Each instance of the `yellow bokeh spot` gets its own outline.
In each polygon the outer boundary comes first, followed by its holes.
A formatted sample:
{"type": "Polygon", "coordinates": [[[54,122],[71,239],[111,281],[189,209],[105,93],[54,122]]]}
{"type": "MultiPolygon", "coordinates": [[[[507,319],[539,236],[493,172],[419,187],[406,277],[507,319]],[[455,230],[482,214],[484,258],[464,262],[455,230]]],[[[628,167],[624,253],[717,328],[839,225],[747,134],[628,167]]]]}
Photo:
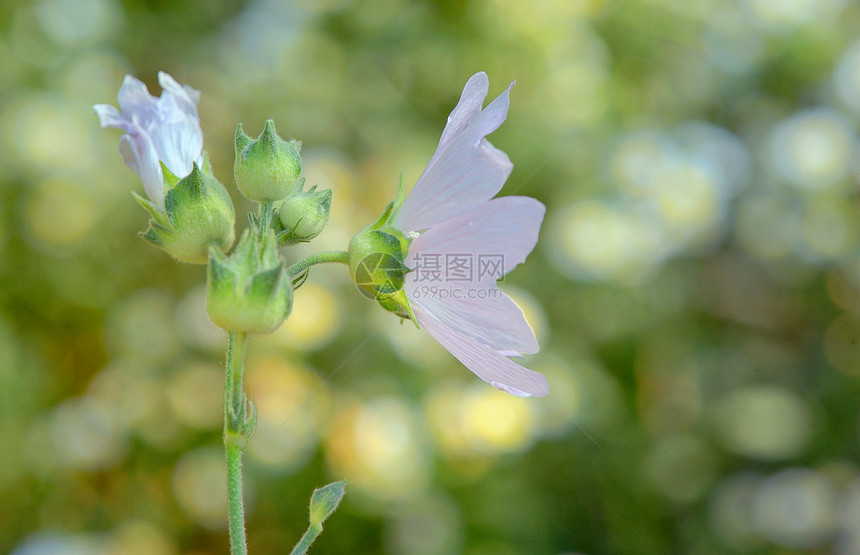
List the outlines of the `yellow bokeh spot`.
{"type": "Polygon", "coordinates": [[[516,397],[498,391],[484,384],[479,384],[466,388],[451,384],[439,388],[429,393],[424,406],[434,439],[444,453],[453,458],[478,458],[488,455],[521,450],[530,445],[535,436],[538,418],[530,400],[516,397]]]}
{"type": "Polygon", "coordinates": [[[779,124],[774,130],[771,147],[772,162],[777,170],[794,185],[802,189],[821,190],[836,186],[847,174],[853,150],[853,142],[852,131],[842,115],[829,109],[814,109],[794,114],[779,124]]]}
{"type": "Polygon", "coordinates": [[[76,183],[59,179],[49,179],[36,184],[25,209],[26,220],[29,230],[37,242],[53,248],[66,247],[81,240],[94,227],[98,214],[93,198],[76,183]]]}
{"type": "Polygon", "coordinates": [[[66,174],[71,170],[91,167],[98,152],[92,141],[94,121],[89,119],[90,114],[79,110],[77,106],[69,102],[47,96],[42,97],[28,97],[8,105],[3,114],[5,139],[17,157],[23,170],[46,172],[58,170],[66,174]]]}
{"type": "Polygon", "coordinates": [[[175,498],[179,505],[191,519],[201,525],[211,529],[224,529],[227,523],[227,501],[226,468],[221,450],[214,447],[207,447],[194,450],[184,455],[175,467],[172,478],[172,487],[175,498]]]}
{"type": "Polygon", "coordinates": [[[334,337],[339,329],[340,316],[335,297],[322,285],[309,281],[295,292],[292,311],[289,318],[285,322],[270,338],[275,341],[294,349],[303,350],[313,350],[324,345],[334,337]]]}
{"type": "Polygon", "coordinates": [[[618,279],[625,282],[633,282],[645,275],[650,268],[659,261],[661,237],[655,221],[643,214],[624,211],[596,201],[584,201],[563,208],[555,214],[551,222],[554,231],[550,235],[554,248],[550,252],[554,261],[563,269],[575,276],[603,279],[618,279]]]}
{"type": "Polygon", "coordinates": [[[516,397],[482,386],[467,397],[463,413],[463,423],[466,434],[472,444],[480,450],[511,451],[523,449],[531,443],[535,420],[534,414],[528,400],[516,397]]]}
{"type": "Polygon", "coordinates": [[[113,533],[106,547],[106,555],[173,555],[177,554],[177,548],[167,531],[159,528],[145,521],[128,521],[120,525],[113,533]]]}
{"type": "Polygon", "coordinates": [[[247,448],[249,456],[261,463],[281,471],[292,469],[297,464],[303,462],[310,456],[325,425],[330,412],[331,400],[329,390],[317,376],[303,367],[294,365],[280,357],[266,357],[248,361],[247,388],[249,397],[254,400],[257,410],[257,428],[253,441],[249,443],[247,448]]]}
{"type": "Polygon", "coordinates": [[[352,486],[377,499],[388,500],[409,498],[426,487],[430,479],[428,453],[421,440],[416,416],[410,406],[397,399],[376,399],[363,405],[348,401],[346,407],[335,418],[327,444],[328,461],[336,475],[346,477],[352,486]]]}
{"type": "Polygon", "coordinates": [[[469,441],[461,422],[461,413],[463,405],[464,395],[464,388],[454,385],[437,388],[427,396],[424,406],[434,439],[443,452],[450,456],[457,456],[468,455],[471,450],[469,441]]]}
{"type": "Polygon", "coordinates": [[[203,429],[217,429],[223,420],[223,370],[219,365],[208,363],[197,363],[184,366],[171,374],[168,385],[165,391],[168,403],[176,417],[184,424],[194,428],[203,429]]]}
{"type": "Polygon", "coordinates": [[[658,169],[662,164],[665,157],[663,144],[659,135],[655,133],[640,132],[626,135],[615,150],[609,163],[609,170],[613,180],[631,193],[640,194],[649,192],[656,182],[658,169]]]}
{"type": "Polygon", "coordinates": [[[659,181],[657,193],[657,202],[662,215],[671,227],[687,228],[706,227],[716,219],[718,203],[716,185],[712,177],[701,168],[693,164],[684,164],[673,168],[659,181]]]}
{"type": "Polygon", "coordinates": [[[793,391],[775,386],[754,386],[733,392],[718,402],[713,412],[713,422],[724,445],[729,450],[757,460],[774,461],[792,457],[801,453],[806,446],[812,431],[812,415],[804,400],[793,391]]]}

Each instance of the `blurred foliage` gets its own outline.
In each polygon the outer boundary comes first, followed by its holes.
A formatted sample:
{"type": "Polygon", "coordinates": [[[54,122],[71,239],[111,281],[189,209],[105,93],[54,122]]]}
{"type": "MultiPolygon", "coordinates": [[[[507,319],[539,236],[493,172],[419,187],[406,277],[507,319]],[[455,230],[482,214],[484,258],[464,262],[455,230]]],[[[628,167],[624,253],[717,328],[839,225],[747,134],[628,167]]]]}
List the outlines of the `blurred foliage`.
{"type": "Polygon", "coordinates": [[[159,68],[202,91],[201,120],[213,165],[244,215],[250,208],[230,186],[233,132],[238,121],[254,136],[270,116],[284,134],[303,140],[307,184],[333,189],[332,223],[314,243],[284,253],[293,262],[311,251],[344,248],[351,234],[374,219],[394,194],[400,171],[413,183],[428,159],[465,80],[478,69],[490,74],[492,97],[516,78],[509,121],[490,138],[516,165],[503,194],[535,195],[549,206],[541,241],[527,263],[507,277],[504,287],[523,305],[543,347],[527,364],[549,376],[552,397],[522,400],[503,395],[478,380],[422,332],[399,322],[357,293],[342,267],[314,267],[287,323],[272,336],[251,339],[247,389],[259,407],[259,429],[247,451],[250,553],[285,553],[307,526],[307,500],[313,488],[336,479],[350,479],[347,497],[312,550],[316,553],[500,554],[619,553],[857,553],[860,549],[860,244],[857,129],[860,111],[860,4],[846,0],[601,0],[343,1],[39,0],[3,3],[0,24],[0,553],[159,555],[227,552],[220,437],[223,337],[204,317],[201,267],[178,265],[137,237],[147,220],[128,192],[141,186],[116,153],[118,133],[101,130],[90,106],[113,101],[124,74],[135,74],[155,92],[159,68]]]}

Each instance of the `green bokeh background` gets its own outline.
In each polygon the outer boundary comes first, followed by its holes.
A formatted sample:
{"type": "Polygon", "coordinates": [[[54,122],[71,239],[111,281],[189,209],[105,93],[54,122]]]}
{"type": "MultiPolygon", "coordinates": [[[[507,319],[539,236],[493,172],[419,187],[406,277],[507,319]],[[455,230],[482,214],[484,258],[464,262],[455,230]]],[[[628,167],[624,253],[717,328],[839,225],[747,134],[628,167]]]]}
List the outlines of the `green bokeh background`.
{"type": "Polygon", "coordinates": [[[858,124],[860,120],[860,5],[850,0],[478,0],[454,2],[36,0],[0,3],[0,553],[27,554],[226,554],[223,472],[220,438],[224,335],[207,322],[203,308],[204,267],[177,264],[136,236],[148,221],[129,193],[143,188],[117,155],[118,131],[100,129],[91,105],[112,102],[125,73],[144,79],[156,96],[158,69],[202,91],[201,122],[214,170],[234,196],[241,229],[250,206],[231,185],[232,137],[237,122],[254,135],[272,117],[283,135],[302,140],[307,182],[334,191],[331,224],[314,243],[284,252],[291,263],[316,250],[340,249],[393,198],[401,170],[410,185],[422,171],[466,79],[478,70],[489,73],[491,98],[516,79],[508,122],[490,138],[516,165],[503,193],[533,195],[549,207],[539,245],[502,285],[523,305],[543,348],[525,362],[549,377],[551,397],[521,400],[497,392],[476,378],[422,332],[403,324],[358,293],[341,266],[314,268],[282,330],[249,344],[248,389],[261,414],[246,460],[250,553],[286,553],[304,531],[311,489],[335,479],[349,478],[347,497],[313,548],[313,553],[494,554],[631,553],[860,553],[860,223],[858,124]]]}

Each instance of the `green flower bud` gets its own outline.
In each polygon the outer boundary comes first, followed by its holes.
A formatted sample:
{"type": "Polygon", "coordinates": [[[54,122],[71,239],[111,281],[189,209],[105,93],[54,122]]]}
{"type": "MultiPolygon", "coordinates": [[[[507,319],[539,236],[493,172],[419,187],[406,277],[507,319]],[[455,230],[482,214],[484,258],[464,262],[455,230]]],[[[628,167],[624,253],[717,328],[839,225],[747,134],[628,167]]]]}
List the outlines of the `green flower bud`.
{"type": "Polygon", "coordinates": [[[291,312],[293,293],[291,280],[278,255],[276,240],[273,232],[269,231],[261,237],[247,230],[243,234],[233,253],[228,258],[216,249],[212,249],[207,272],[207,297],[206,308],[211,320],[221,328],[232,331],[263,334],[275,331],[291,312]]]}
{"type": "Polygon", "coordinates": [[[163,211],[150,201],[135,194],[136,199],[151,215],[150,227],[141,236],[180,261],[199,264],[206,263],[210,247],[223,250],[229,249],[235,237],[234,233],[235,215],[233,204],[226,190],[212,175],[208,163],[203,172],[195,163],[190,174],[178,181],[163,165],[166,192],[163,211]]]}
{"type": "Polygon", "coordinates": [[[348,247],[350,276],[363,294],[377,301],[385,309],[405,319],[415,319],[403,288],[405,276],[409,270],[404,263],[410,241],[402,232],[388,224],[402,201],[402,188],[398,201],[389,205],[380,220],[360,230],[351,240],[348,247]]]}
{"type": "Polygon", "coordinates": [[[294,193],[299,186],[299,180],[302,170],[302,163],[300,155],[301,142],[293,140],[285,141],[277,135],[273,120],[268,120],[263,131],[256,140],[249,138],[243,131],[241,123],[237,128],[235,138],[235,153],[234,174],[237,187],[248,198],[257,202],[273,202],[282,200],[294,193]]]}
{"type": "Polygon", "coordinates": [[[287,198],[277,207],[279,228],[278,241],[280,245],[291,245],[301,242],[306,242],[318,236],[325,227],[328,221],[331,203],[331,190],[316,190],[316,185],[307,191],[300,191],[287,198]]]}

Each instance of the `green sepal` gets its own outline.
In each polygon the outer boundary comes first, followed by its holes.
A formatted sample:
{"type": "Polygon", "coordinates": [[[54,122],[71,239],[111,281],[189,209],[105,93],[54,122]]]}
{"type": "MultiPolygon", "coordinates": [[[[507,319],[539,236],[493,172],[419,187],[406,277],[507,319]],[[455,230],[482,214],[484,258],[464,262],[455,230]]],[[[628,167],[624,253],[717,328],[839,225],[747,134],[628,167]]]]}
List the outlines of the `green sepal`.
{"type": "Polygon", "coordinates": [[[234,141],[235,149],[234,154],[237,156],[254,140],[246,134],[244,132],[242,123],[239,123],[236,130],[235,137],[235,143],[234,141]]]}
{"type": "Polygon", "coordinates": [[[169,225],[169,222],[165,213],[161,210],[153,203],[148,199],[139,195],[136,192],[132,191],[132,196],[138,204],[148,212],[153,220],[163,226],[169,225]]]}
{"type": "Polygon", "coordinates": [[[291,312],[293,292],[292,281],[278,254],[274,234],[271,230],[262,237],[246,229],[231,256],[227,257],[217,252],[211,254],[207,272],[207,311],[213,323],[227,330],[249,333],[270,333],[276,330],[291,312]]]}
{"type": "Polygon", "coordinates": [[[238,277],[228,264],[224,253],[214,247],[210,247],[209,260],[207,271],[211,278],[210,282],[218,289],[223,289],[227,291],[234,291],[238,277]]]}
{"type": "Polygon", "coordinates": [[[375,300],[386,310],[393,312],[402,318],[414,320],[414,314],[403,289],[406,274],[411,270],[404,264],[410,241],[398,230],[388,225],[378,226],[374,223],[360,231],[350,241],[348,252],[349,256],[349,270],[351,278],[365,295],[375,300]]]}
{"type": "Polygon", "coordinates": [[[164,190],[168,190],[175,186],[180,180],[180,178],[172,173],[169,168],[165,165],[163,161],[159,161],[162,170],[164,190]]]}
{"type": "Polygon", "coordinates": [[[284,273],[281,264],[268,270],[264,270],[252,276],[245,292],[247,296],[269,299],[277,294],[279,283],[283,278],[284,273]]]}
{"type": "Polygon", "coordinates": [[[385,227],[390,226],[391,222],[400,210],[404,201],[404,176],[401,172],[398,188],[397,196],[394,201],[388,204],[379,219],[368,227],[372,229],[379,229],[385,227]]]}
{"type": "Polygon", "coordinates": [[[235,213],[230,197],[222,185],[213,177],[204,173],[195,163],[190,174],[179,180],[162,164],[165,182],[164,208],[133,192],[133,198],[151,217],[148,229],[140,233],[141,237],[163,250],[179,261],[200,264],[207,262],[210,245],[226,251],[232,245],[234,238],[235,213]]]}
{"type": "Polygon", "coordinates": [[[416,327],[421,329],[415,317],[414,313],[403,289],[399,290],[388,296],[378,299],[379,304],[386,310],[395,314],[402,319],[408,319],[415,323],[416,327]]]}

